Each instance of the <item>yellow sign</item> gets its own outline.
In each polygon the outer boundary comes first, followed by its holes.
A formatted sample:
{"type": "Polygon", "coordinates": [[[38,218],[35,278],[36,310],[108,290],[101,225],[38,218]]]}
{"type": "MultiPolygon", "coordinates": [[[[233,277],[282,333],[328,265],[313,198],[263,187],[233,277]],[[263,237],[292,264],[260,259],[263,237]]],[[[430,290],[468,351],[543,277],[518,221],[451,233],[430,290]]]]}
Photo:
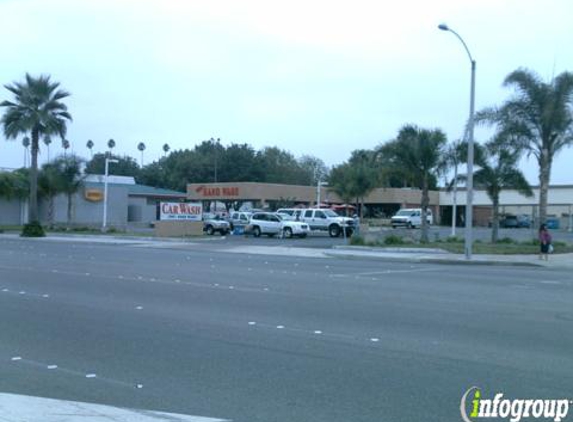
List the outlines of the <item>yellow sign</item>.
{"type": "Polygon", "coordinates": [[[103,200],[103,198],[104,194],[102,190],[98,189],[86,189],[84,195],[85,199],[91,202],[98,202],[103,200]]]}

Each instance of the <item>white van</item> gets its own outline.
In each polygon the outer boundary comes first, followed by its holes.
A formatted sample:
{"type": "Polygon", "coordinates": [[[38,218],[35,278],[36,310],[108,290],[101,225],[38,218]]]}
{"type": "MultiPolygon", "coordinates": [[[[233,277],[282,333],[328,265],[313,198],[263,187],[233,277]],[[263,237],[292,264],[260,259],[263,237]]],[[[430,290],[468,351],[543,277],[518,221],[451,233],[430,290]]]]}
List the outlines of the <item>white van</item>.
{"type": "MultiPolygon", "coordinates": [[[[411,228],[420,227],[422,222],[421,218],[421,214],[422,210],[420,208],[412,209],[403,209],[399,210],[397,214],[391,218],[391,226],[394,228],[401,226],[411,228]]],[[[429,225],[433,224],[433,215],[431,210],[427,209],[426,221],[429,225]]]]}

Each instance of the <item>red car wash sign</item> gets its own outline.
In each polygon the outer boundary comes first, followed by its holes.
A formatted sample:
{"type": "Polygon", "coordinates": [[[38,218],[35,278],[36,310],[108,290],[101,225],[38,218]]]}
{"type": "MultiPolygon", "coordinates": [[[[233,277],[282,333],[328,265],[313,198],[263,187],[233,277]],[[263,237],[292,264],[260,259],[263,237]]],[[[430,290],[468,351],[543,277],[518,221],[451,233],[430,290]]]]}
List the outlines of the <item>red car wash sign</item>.
{"type": "Polygon", "coordinates": [[[205,198],[218,197],[222,197],[226,198],[233,197],[239,197],[239,187],[235,186],[200,186],[195,189],[196,193],[205,198]]]}
{"type": "Polygon", "coordinates": [[[202,203],[188,203],[166,202],[160,202],[160,220],[163,221],[173,220],[186,221],[201,221],[203,212],[202,203]]]}

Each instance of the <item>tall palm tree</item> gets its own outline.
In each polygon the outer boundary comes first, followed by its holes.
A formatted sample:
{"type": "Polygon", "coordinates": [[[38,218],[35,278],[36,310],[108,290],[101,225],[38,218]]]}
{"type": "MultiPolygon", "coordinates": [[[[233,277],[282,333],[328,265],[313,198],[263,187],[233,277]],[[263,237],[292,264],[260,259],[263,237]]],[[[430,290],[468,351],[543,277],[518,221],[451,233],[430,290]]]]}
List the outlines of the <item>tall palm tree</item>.
{"type": "Polygon", "coordinates": [[[24,168],[26,168],[28,164],[28,157],[29,149],[31,142],[30,143],[30,138],[26,136],[22,140],[22,144],[24,148],[24,168]]]}
{"type": "Polygon", "coordinates": [[[50,145],[52,142],[51,138],[49,135],[45,135],[43,138],[43,142],[46,146],[47,150],[47,162],[51,161],[50,160],[50,145]]]}
{"type": "Polygon", "coordinates": [[[504,82],[504,86],[514,88],[517,94],[508,100],[498,108],[487,109],[478,114],[478,120],[496,124],[499,131],[513,134],[516,144],[529,155],[533,155],[538,162],[540,191],[539,204],[539,216],[542,223],[547,219],[547,208],[548,192],[553,159],[560,151],[573,143],[573,72],[563,72],[548,83],[544,82],[538,75],[528,69],[518,69],[507,76],[504,82]]]}
{"type": "Polygon", "coordinates": [[[446,142],[446,136],[440,129],[429,130],[420,128],[414,125],[406,125],[400,129],[396,139],[382,146],[381,152],[391,170],[397,174],[401,174],[415,186],[421,189],[421,206],[422,212],[421,225],[422,229],[421,242],[425,243],[429,242],[427,218],[427,209],[429,205],[429,192],[431,180],[439,172],[446,142]]]}
{"type": "Polygon", "coordinates": [[[112,139],[110,139],[107,144],[107,145],[109,149],[109,155],[111,158],[113,148],[115,148],[116,144],[116,142],[112,139]]]}
{"type": "Polygon", "coordinates": [[[90,151],[90,155],[92,159],[93,157],[93,152],[94,142],[92,140],[88,140],[86,144],[86,146],[90,151]]]}
{"type": "Polygon", "coordinates": [[[146,147],[145,143],[141,142],[140,142],[137,147],[138,149],[141,153],[141,161],[140,166],[143,167],[143,162],[144,152],[146,148],[146,147]]]}
{"type": "Polygon", "coordinates": [[[38,220],[37,185],[39,140],[41,135],[56,135],[64,139],[67,129],[67,122],[73,120],[66,106],[61,100],[69,96],[69,92],[59,89],[60,83],[50,81],[50,76],[40,76],[36,78],[26,73],[25,82],[14,82],[4,87],[14,95],[14,101],[3,101],[0,105],[6,109],[0,121],[3,127],[4,134],[7,139],[12,139],[22,134],[29,134],[31,139],[31,161],[30,180],[29,223],[36,224],[38,220]]]}
{"type": "Polygon", "coordinates": [[[164,152],[164,156],[166,156],[170,149],[170,146],[166,143],[165,143],[162,148],[164,152]]]}

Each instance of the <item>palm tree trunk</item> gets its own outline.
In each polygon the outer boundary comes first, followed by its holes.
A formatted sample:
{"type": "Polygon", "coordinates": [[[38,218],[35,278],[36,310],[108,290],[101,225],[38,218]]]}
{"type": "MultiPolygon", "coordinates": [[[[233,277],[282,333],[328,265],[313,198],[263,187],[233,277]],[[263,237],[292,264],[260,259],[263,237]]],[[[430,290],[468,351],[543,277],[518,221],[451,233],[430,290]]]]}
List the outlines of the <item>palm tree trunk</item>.
{"type": "Polygon", "coordinates": [[[427,216],[427,208],[429,204],[428,179],[428,175],[424,173],[423,182],[422,196],[421,207],[421,227],[422,231],[421,236],[421,240],[420,238],[421,243],[429,243],[429,237],[427,219],[426,214],[427,216]]]}
{"type": "Polygon", "coordinates": [[[491,241],[492,243],[496,243],[498,241],[499,237],[499,195],[495,195],[492,199],[493,204],[492,227],[492,234],[491,241]]]}
{"type": "Polygon", "coordinates": [[[539,177],[540,186],[539,203],[539,212],[540,224],[546,223],[547,215],[548,191],[549,187],[551,164],[551,158],[547,149],[543,149],[540,156],[539,163],[540,170],[539,177]]]}
{"type": "Polygon", "coordinates": [[[29,206],[28,223],[36,222],[39,220],[38,215],[37,187],[38,164],[39,138],[39,130],[36,126],[32,131],[31,136],[31,155],[30,178],[30,189],[29,206]]]}

